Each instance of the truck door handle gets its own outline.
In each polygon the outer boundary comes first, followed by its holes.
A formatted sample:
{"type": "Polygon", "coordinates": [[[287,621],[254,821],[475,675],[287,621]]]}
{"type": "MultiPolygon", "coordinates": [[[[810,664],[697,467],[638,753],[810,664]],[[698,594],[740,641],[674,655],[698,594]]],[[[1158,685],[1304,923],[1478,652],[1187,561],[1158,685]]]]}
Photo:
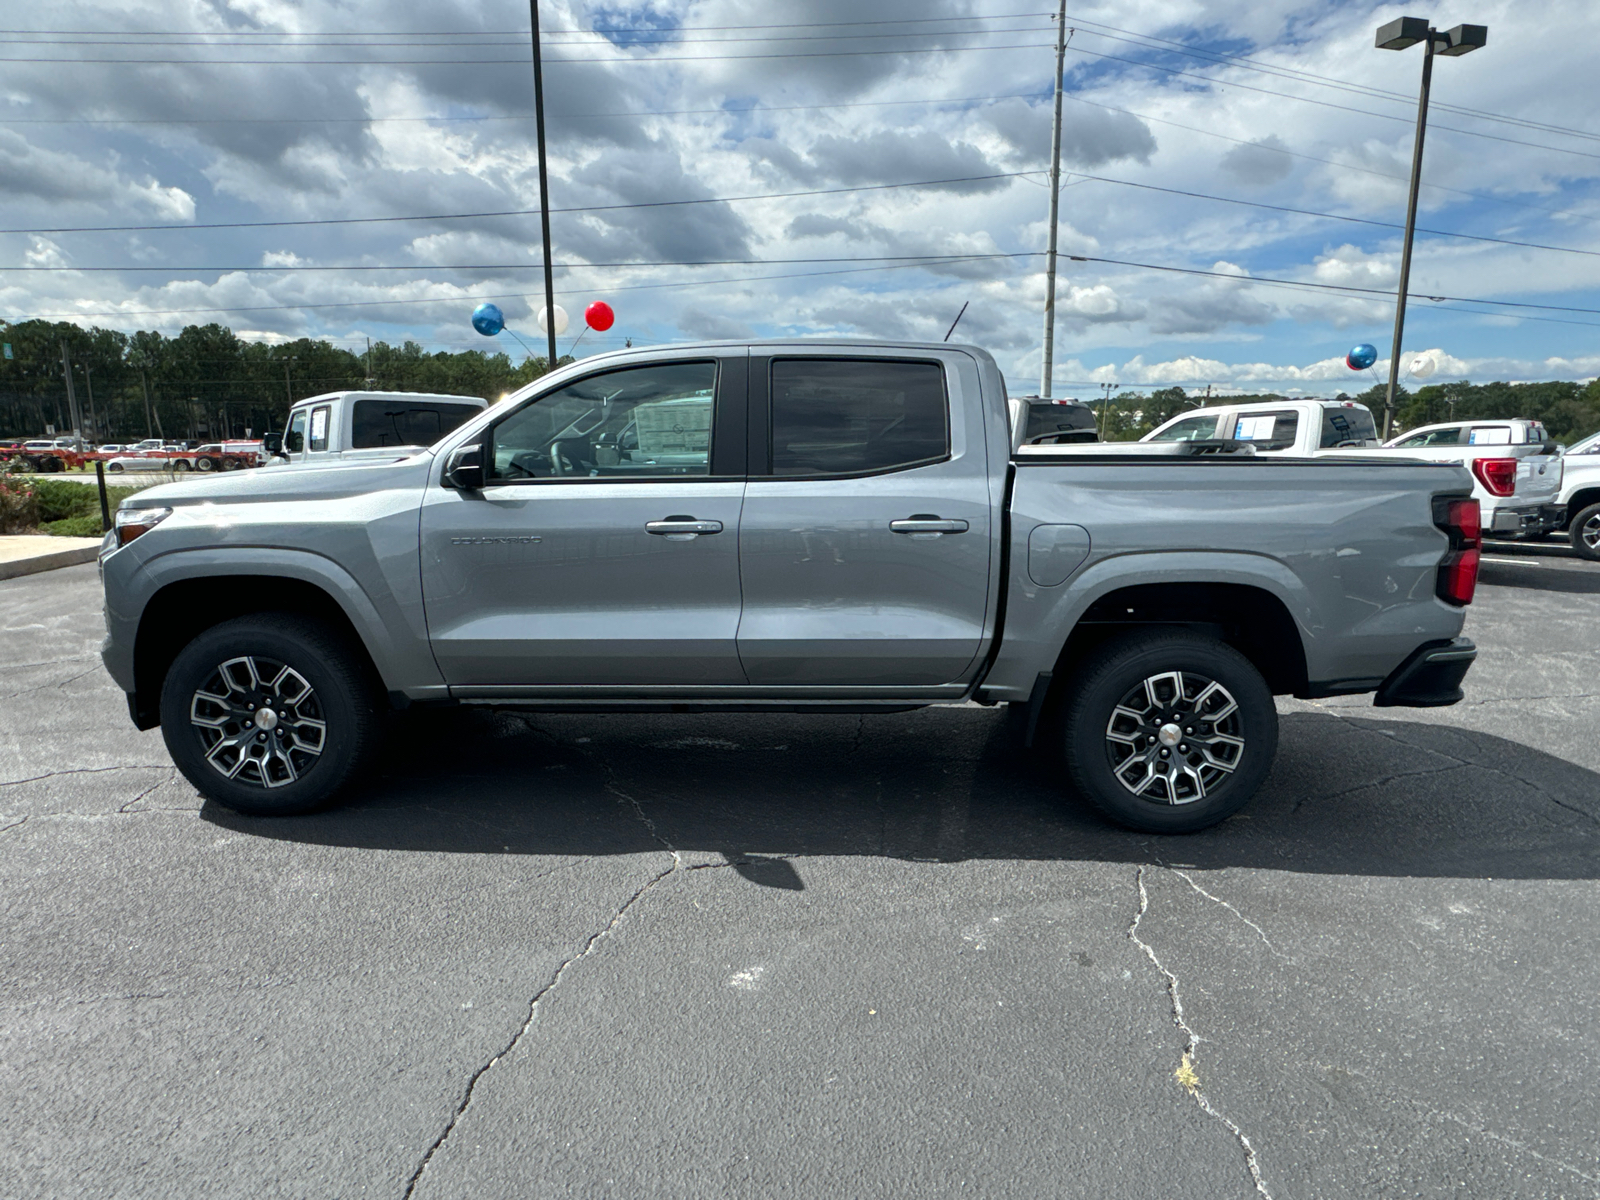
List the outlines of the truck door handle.
{"type": "Polygon", "coordinates": [[[960,519],[942,519],[936,516],[927,514],[918,514],[906,519],[892,520],[889,528],[896,533],[912,535],[935,535],[965,532],[969,529],[968,521],[960,519]]]}
{"type": "Polygon", "coordinates": [[[716,520],[700,520],[691,516],[675,515],[664,519],[646,522],[645,529],[649,534],[664,536],[673,540],[691,540],[700,534],[713,534],[723,532],[723,523],[716,520]]]}

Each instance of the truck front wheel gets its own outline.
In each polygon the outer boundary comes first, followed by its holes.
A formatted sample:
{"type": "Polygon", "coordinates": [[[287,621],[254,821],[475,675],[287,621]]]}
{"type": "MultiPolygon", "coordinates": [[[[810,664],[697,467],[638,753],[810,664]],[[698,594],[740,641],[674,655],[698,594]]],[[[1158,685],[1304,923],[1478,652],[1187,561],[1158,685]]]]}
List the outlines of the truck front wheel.
{"type": "Polygon", "coordinates": [[[321,808],[351,784],[371,757],[382,731],[374,689],[359,654],[334,630],[315,620],[285,613],[251,615],[224,622],[202,633],[179,653],[168,672],[160,695],[162,736],[177,767],[203,795],[238,812],[256,816],[301,814],[321,808]]]}
{"type": "Polygon", "coordinates": [[[1068,681],[1063,706],[1064,757],[1071,786],[1113,820],[1136,830],[1157,833],[1193,832],[1220,822],[1247,802],[1265,778],[1276,752],[1278,724],[1271,691],[1258,671],[1242,654],[1218,640],[1185,632],[1153,631],[1123,636],[1100,647],[1068,681]]]}

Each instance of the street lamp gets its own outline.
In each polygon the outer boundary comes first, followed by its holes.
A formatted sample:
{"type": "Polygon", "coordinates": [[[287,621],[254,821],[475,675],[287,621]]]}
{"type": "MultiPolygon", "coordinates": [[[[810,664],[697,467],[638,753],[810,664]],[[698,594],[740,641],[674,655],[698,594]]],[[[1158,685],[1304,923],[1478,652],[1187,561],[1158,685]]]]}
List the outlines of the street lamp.
{"type": "Polygon", "coordinates": [[[1462,24],[1440,33],[1425,19],[1404,17],[1385,24],[1377,30],[1375,42],[1377,49],[1403,50],[1419,42],[1425,46],[1398,294],[1384,421],[1384,440],[1388,439],[1394,412],[1420,179],[1433,59],[1435,55],[1460,56],[1486,45],[1486,26],[1462,24]]]}

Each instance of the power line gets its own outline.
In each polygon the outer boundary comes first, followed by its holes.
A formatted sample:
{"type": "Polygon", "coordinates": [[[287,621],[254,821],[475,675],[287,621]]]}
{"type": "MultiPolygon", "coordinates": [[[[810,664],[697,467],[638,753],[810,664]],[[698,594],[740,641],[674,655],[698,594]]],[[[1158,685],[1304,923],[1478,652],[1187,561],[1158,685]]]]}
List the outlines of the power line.
{"type": "MultiPolygon", "coordinates": [[[[1412,118],[1394,114],[1376,112],[1233,81],[1226,81],[1195,73],[1073,46],[1068,49],[1074,53],[1203,82],[1219,88],[1235,88],[1297,101],[1339,111],[1407,124],[1412,124],[1412,118]]],[[[1429,128],[1506,143],[1529,149],[1540,149],[1600,160],[1600,153],[1592,153],[1570,148],[1550,146],[1542,143],[1532,143],[1479,131],[1466,130],[1429,122],[1429,128]]]]}
{"type": "MultiPolygon", "coordinates": [[[[245,59],[57,57],[13,57],[0,57],[0,62],[31,63],[116,64],[137,66],[182,65],[366,66],[497,65],[527,66],[528,58],[423,59],[245,59]]],[[[632,57],[613,56],[590,58],[555,57],[547,60],[546,65],[592,64],[596,63],[633,66],[669,62],[830,58],[897,55],[963,53],[1046,47],[1046,42],[981,46],[917,47],[854,51],[792,52],[768,54],[695,55],[632,57]]]]}
{"type": "MultiPolygon", "coordinates": [[[[1365,97],[1413,105],[1416,97],[1368,85],[1355,83],[1295,68],[1263,63],[1250,59],[1211,51],[1194,49],[1183,43],[1120,29],[1114,26],[1101,25],[1101,29],[1112,29],[1129,37],[1120,37],[1093,29],[1083,29],[1085,33],[1143,49],[1164,50],[1219,65],[1233,66],[1293,82],[1305,82],[1365,97]]],[[[1433,107],[1467,116],[1593,140],[1600,140],[1600,134],[1441,102],[1433,107]]],[[[1086,25],[1100,24],[1085,20],[1086,25]]]]}
{"type": "MultiPolygon", "coordinates": [[[[1323,212],[1161,186],[1152,184],[1071,172],[1080,179],[1113,184],[1185,197],[1232,204],[1285,213],[1340,221],[1390,229],[1404,230],[1404,224],[1323,212]]],[[[1416,232],[1432,235],[1509,246],[1600,257],[1600,251],[1538,243],[1459,232],[1431,229],[1418,226],[1416,232]]]]}
{"type": "MultiPolygon", "coordinates": [[[[47,227],[0,229],[0,234],[74,233],[264,228],[367,224],[417,221],[517,217],[538,214],[539,208],[458,213],[423,214],[396,216],[198,223],[183,225],[160,224],[86,227],[47,227]]],[[[983,175],[910,182],[751,195],[551,208],[552,213],[581,213],[793,198],[1011,179],[1035,172],[1008,172],[983,175]]]]}
{"type": "MultiPolygon", "coordinates": [[[[460,302],[469,303],[487,300],[522,299],[530,294],[524,291],[507,293],[463,294],[419,298],[301,304],[286,304],[152,310],[117,310],[101,312],[62,311],[37,313],[36,319],[75,317],[79,318],[201,314],[247,312],[316,310],[334,308],[383,307],[460,302]]],[[[890,265],[811,272],[770,274],[707,280],[680,280],[662,283],[608,286],[603,289],[608,293],[724,285],[878,272],[919,268],[921,263],[898,263],[890,265]]],[[[950,261],[957,264],[965,260],[958,258],[950,261]]]]}
{"type": "MultiPolygon", "coordinates": [[[[922,31],[901,30],[885,33],[852,33],[779,36],[704,38],[687,39],[671,36],[675,31],[665,31],[669,36],[632,38],[625,42],[612,42],[599,33],[589,35],[619,49],[663,45],[686,46],[731,44],[833,41],[917,37],[975,37],[1051,30],[1054,26],[1026,26],[1015,28],[922,31]]],[[[221,48],[244,47],[267,49],[434,47],[461,48],[493,48],[526,43],[526,34],[522,39],[502,38],[475,42],[382,41],[367,39],[346,41],[284,42],[232,42],[213,40],[163,43],[174,48],[221,48]]],[[[129,41],[120,38],[16,41],[16,46],[130,46],[129,41]]],[[[554,41],[544,38],[544,46],[599,47],[594,41],[554,41]]]]}
{"type": "MultiPolygon", "coordinates": [[[[263,273],[353,271],[511,271],[543,268],[542,262],[524,263],[502,263],[464,264],[417,263],[413,264],[289,264],[258,266],[0,266],[0,272],[108,273],[125,272],[186,274],[191,273],[263,273]]],[[[610,269],[853,262],[941,262],[1024,257],[1033,252],[950,255],[902,255],[696,260],[643,262],[584,262],[551,264],[556,269],[610,269]]]]}

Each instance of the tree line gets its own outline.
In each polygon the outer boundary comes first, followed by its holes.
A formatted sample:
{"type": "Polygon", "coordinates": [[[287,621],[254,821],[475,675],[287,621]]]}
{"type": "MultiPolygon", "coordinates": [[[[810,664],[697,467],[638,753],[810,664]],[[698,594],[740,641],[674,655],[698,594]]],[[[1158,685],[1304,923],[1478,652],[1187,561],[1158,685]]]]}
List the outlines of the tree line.
{"type": "MultiPolygon", "coordinates": [[[[360,388],[482,396],[490,402],[546,373],[546,360],[535,356],[516,364],[503,352],[466,351],[429,353],[412,340],[395,347],[379,341],[360,354],[313,338],[272,345],[244,340],[220,324],[192,325],[170,338],[156,331],[124,332],[68,323],[34,320],[0,324],[0,340],[11,345],[11,357],[0,359],[0,437],[43,436],[49,426],[63,433],[71,429],[66,384],[69,369],[86,437],[107,443],[157,436],[178,439],[216,439],[282,428],[292,402],[326,392],[360,388]]],[[[1397,431],[1441,421],[1520,418],[1541,420],[1552,438],[1569,444],[1600,429],[1600,382],[1569,382],[1493,383],[1445,382],[1397,392],[1397,431]]],[[[1094,403],[1106,440],[1135,440],[1181,412],[1207,404],[1283,400],[1276,394],[1212,397],[1171,386],[1147,392],[1128,390],[1094,403]]],[[[1381,423],[1385,388],[1375,386],[1348,398],[1367,404],[1381,423]]]]}
{"type": "Polygon", "coordinates": [[[96,442],[129,442],[147,437],[206,440],[260,435],[268,429],[282,429],[291,403],[318,394],[350,388],[477,395],[492,401],[547,372],[543,357],[514,363],[507,354],[476,351],[428,353],[414,341],[395,346],[379,341],[359,353],[310,338],[272,345],[244,340],[220,324],[190,325],[173,338],[156,331],[126,332],[30,319],[14,323],[0,321],[0,340],[10,346],[10,356],[0,358],[0,436],[41,437],[51,426],[64,435],[71,427],[66,381],[70,372],[84,436],[96,442]]]}

